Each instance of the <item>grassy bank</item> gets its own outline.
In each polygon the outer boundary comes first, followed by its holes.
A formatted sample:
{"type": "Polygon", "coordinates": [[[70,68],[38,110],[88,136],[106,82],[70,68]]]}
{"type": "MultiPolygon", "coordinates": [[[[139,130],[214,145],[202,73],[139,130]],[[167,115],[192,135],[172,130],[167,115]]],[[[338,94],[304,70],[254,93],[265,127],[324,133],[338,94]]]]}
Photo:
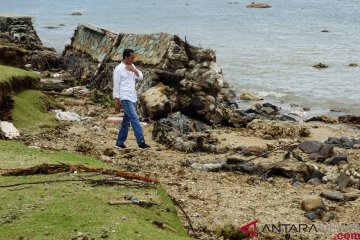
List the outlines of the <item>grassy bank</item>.
{"type": "MultiPolygon", "coordinates": [[[[0,176],[0,227],[0,239],[86,239],[98,239],[102,238],[117,239],[189,239],[186,234],[177,216],[175,208],[164,190],[160,186],[147,185],[111,178],[111,184],[106,184],[111,177],[96,174],[82,173],[60,173],[49,175],[17,176],[0,176]],[[109,205],[108,202],[123,200],[125,195],[137,197],[136,199],[160,203],[150,208],[144,208],[134,204],[109,205]],[[170,229],[161,229],[154,225],[152,221],[158,221],[169,225],[170,229]]],[[[65,153],[32,149],[17,142],[9,141],[0,141],[0,168],[14,168],[34,166],[43,163],[55,163],[59,162],[85,165],[89,167],[109,167],[109,166],[90,157],[65,153]]]]}
{"type": "Polygon", "coordinates": [[[33,90],[23,90],[14,96],[15,104],[11,114],[12,116],[13,124],[23,132],[28,133],[40,128],[56,126],[57,124],[53,113],[48,113],[49,108],[53,108],[55,105],[55,103],[45,95],[39,91],[33,90]]]}
{"type": "Polygon", "coordinates": [[[12,79],[17,78],[23,78],[23,79],[28,77],[37,79],[38,77],[39,79],[40,75],[36,73],[13,67],[6,66],[2,65],[0,65],[0,84],[6,82],[11,83],[12,79]]]}
{"type": "Polygon", "coordinates": [[[23,89],[33,88],[40,79],[40,75],[32,72],[17,68],[0,65],[0,120],[6,120],[11,119],[11,111],[14,105],[14,101],[12,97],[14,93],[19,91],[23,89]]]}

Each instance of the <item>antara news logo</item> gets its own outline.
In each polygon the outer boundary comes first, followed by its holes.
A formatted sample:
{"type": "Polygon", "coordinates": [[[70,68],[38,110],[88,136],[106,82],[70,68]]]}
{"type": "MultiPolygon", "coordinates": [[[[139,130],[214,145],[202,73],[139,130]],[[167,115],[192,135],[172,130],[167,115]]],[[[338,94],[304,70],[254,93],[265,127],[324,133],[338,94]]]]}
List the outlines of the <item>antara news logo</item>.
{"type": "Polygon", "coordinates": [[[314,224],[280,224],[282,223],[274,224],[266,224],[260,227],[258,227],[259,220],[254,220],[240,227],[240,229],[243,233],[256,238],[258,237],[258,233],[271,233],[288,234],[295,233],[308,232],[306,233],[313,232],[319,232],[314,224]]]}
{"type": "Polygon", "coordinates": [[[333,235],[332,240],[343,239],[347,240],[352,239],[360,239],[360,224],[353,224],[331,225],[327,225],[303,224],[283,224],[285,223],[259,225],[259,220],[254,220],[240,227],[241,232],[251,237],[258,238],[260,234],[267,233],[272,233],[285,234],[286,238],[290,238],[290,234],[309,233],[328,233],[333,235]]]}

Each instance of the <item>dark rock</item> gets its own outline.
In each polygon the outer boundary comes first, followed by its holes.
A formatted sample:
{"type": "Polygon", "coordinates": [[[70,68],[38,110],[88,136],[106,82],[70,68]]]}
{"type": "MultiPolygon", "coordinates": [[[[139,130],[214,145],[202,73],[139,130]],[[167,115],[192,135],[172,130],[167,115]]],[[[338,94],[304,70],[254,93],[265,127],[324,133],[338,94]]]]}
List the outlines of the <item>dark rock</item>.
{"type": "Polygon", "coordinates": [[[334,154],[333,146],[325,144],[326,145],[322,145],[322,146],[319,151],[320,152],[310,154],[309,158],[316,161],[321,162],[328,158],[332,157],[334,154]]]}
{"type": "Polygon", "coordinates": [[[346,199],[344,195],[340,192],[336,191],[331,191],[326,192],[322,192],[320,195],[321,197],[334,201],[344,201],[346,199]]]}
{"type": "Polygon", "coordinates": [[[358,67],[358,64],[354,63],[350,63],[349,66],[352,67],[358,67]]]}
{"type": "Polygon", "coordinates": [[[309,211],[304,214],[304,216],[311,220],[319,219],[322,218],[323,214],[324,216],[325,211],[323,209],[319,208],[313,211],[309,211]]]}
{"type": "Polygon", "coordinates": [[[337,155],[330,159],[325,162],[326,164],[333,165],[337,165],[342,161],[347,161],[347,155],[341,154],[339,155],[337,155]]]}
{"type": "Polygon", "coordinates": [[[319,63],[315,65],[312,66],[315,68],[321,69],[325,68],[329,68],[327,67],[329,66],[321,63],[319,63]]]}
{"type": "Polygon", "coordinates": [[[232,99],[228,101],[227,106],[234,106],[237,110],[239,107],[239,106],[237,102],[234,100],[232,99]]]}
{"type": "Polygon", "coordinates": [[[290,121],[297,122],[297,121],[296,119],[292,117],[287,115],[282,114],[278,116],[275,117],[278,119],[282,121],[290,121]]]}
{"type": "Polygon", "coordinates": [[[321,147],[322,147],[322,143],[315,141],[310,141],[306,140],[298,145],[299,148],[304,152],[308,154],[314,153],[320,151],[321,147]]]}
{"type": "Polygon", "coordinates": [[[328,140],[325,141],[325,143],[332,145],[336,147],[342,148],[346,148],[348,149],[353,147],[355,143],[356,144],[357,144],[357,140],[355,139],[350,139],[346,137],[337,138],[333,137],[329,137],[328,140]]]}
{"type": "Polygon", "coordinates": [[[337,179],[337,185],[336,189],[341,191],[345,189],[350,183],[351,185],[351,180],[349,176],[348,176],[344,173],[340,173],[340,174],[337,179]]]}
{"type": "Polygon", "coordinates": [[[323,30],[320,32],[330,32],[327,30],[323,30]]]}
{"type": "Polygon", "coordinates": [[[341,146],[341,142],[339,138],[333,137],[329,137],[328,140],[325,141],[326,144],[330,144],[339,147],[337,146],[341,146]]]}
{"type": "Polygon", "coordinates": [[[247,160],[242,159],[244,158],[238,155],[233,155],[228,157],[227,156],[226,163],[227,164],[238,164],[243,163],[247,160]]]}
{"type": "Polygon", "coordinates": [[[262,105],[263,107],[267,107],[271,108],[276,112],[278,112],[280,109],[276,106],[272,104],[267,102],[268,103],[263,103],[262,105]]]}
{"type": "Polygon", "coordinates": [[[311,169],[312,172],[310,178],[313,179],[322,179],[325,175],[324,173],[314,168],[315,169],[311,169]]]}

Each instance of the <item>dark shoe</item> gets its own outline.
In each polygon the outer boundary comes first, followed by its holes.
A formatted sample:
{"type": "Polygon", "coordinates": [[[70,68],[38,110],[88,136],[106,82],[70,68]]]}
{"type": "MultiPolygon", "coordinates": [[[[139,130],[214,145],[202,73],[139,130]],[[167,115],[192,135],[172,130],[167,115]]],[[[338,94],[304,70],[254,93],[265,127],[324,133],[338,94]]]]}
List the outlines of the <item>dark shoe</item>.
{"type": "Polygon", "coordinates": [[[124,149],[127,147],[124,145],[124,144],[122,145],[115,145],[116,150],[117,149],[121,149],[119,150],[124,149]]]}
{"type": "Polygon", "coordinates": [[[144,142],[143,144],[142,142],[139,146],[140,149],[147,149],[151,147],[148,145],[144,142]]]}

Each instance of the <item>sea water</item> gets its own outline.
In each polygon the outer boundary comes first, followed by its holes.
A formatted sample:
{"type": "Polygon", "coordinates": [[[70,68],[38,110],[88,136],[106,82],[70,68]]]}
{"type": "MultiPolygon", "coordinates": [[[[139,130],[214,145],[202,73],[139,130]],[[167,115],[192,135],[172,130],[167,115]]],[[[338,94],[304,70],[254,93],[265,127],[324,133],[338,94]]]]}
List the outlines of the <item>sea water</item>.
{"type": "Polygon", "coordinates": [[[263,9],[255,9],[245,8],[251,1],[237,0],[135,0],[128,1],[111,0],[0,0],[0,13],[34,16],[35,29],[45,45],[53,47],[60,53],[69,42],[77,25],[81,23],[91,23],[115,32],[144,33],[165,32],[178,35],[193,45],[215,49],[218,63],[222,69],[225,79],[239,93],[244,90],[250,90],[263,97],[268,101],[290,109],[290,103],[308,107],[315,113],[326,113],[335,107],[340,108],[345,113],[360,114],[360,67],[350,67],[351,62],[360,65],[360,2],[356,0],[329,0],[325,1],[303,0],[263,0],[273,8],[263,9]],[[329,66],[325,69],[318,69],[311,67],[320,62],[329,66]],[[72,16],[71,13],[77,11],[81,12],[82,16],[72,16]],[[58,27],[53,29],[48,29],[49,26],[58,27]]]}

